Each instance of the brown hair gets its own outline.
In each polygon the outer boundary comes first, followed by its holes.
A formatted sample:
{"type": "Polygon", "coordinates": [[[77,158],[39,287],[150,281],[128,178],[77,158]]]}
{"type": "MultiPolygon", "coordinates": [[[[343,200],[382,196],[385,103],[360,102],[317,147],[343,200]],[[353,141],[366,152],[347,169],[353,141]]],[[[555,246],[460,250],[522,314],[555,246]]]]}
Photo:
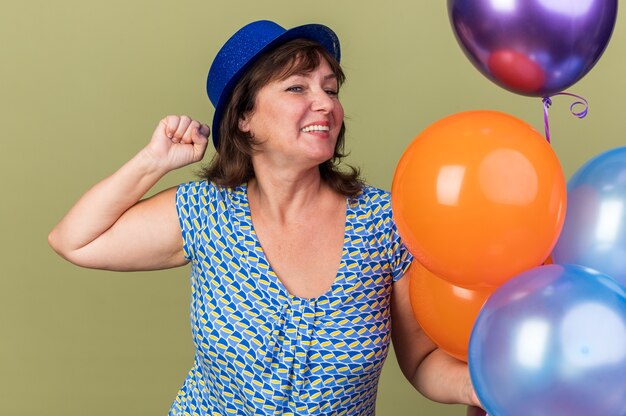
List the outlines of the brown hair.
{"type": "MultiPolygon", "coordinates": [[[[256,142],[250,133],[242,132],[239,128],[239,120],[245,114],[253,111],[258,91],[265,85],[272,81],[286,78],[294,74],[310,72],[317,68],[322,59],[326,60],[337,79],[339,86],[345,81],[345,76],[339,64],[329,52],[316,42],[305,39],[294,39],[262,55],[247,72],[243,75],[234,89],[220,124],[220,136],[217,150],[208,166],[204,167],[200,173],[203,178],[225,187],[237,187],[255,176],[251,161],[256,142]]],[[[347,171],[340,168],[341,161],[346,155],[344,151],[345,124],[342,123],[333,157],[319,165],[321,177],[335,191],[346,196],[354,197],[361,191],[363,184],[357,168],[347,165],[347,171]]]]}

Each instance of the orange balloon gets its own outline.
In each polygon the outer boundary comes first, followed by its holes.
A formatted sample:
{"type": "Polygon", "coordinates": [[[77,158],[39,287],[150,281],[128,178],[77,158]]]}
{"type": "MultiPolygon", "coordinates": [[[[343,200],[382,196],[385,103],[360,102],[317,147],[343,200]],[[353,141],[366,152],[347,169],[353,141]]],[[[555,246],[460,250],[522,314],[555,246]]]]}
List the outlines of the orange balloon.
{"type": "Polygon", "coordinates": [[[495,288],[485,288],[473,290],[455,286],[433,274],[415,260],[411,266],[409,274],[410,282],[410,297],[414,316],[426,334],[443,350],[457,359],[467,362],[468,346],[475,319],[478,315],[482,306],[495,288]]]}
{"type": "Polygon", "coordinates": [[[469,111],[449,116],[431,125],[415,138],[403,155],[397,166],[392,185],[392,205],[394,218],[404,242],[417,259],[433,273],[455,285],[469,288],[496,287],[517,274],[543,263],[554,247],[563,225],[566,206],[566,183],[558,158],[543,136],[526,123],[510,115],[493,111],[469,111]]]}

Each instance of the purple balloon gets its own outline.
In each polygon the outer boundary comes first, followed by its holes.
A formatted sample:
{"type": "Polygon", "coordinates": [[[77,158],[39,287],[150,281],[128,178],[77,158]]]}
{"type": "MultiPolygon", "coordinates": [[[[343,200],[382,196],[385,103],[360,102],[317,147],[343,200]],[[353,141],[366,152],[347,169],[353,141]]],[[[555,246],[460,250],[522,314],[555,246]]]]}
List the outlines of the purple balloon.
{"type": "Polygon", "coordinates": [[[617,0],[448,0],[449,17],[457,39],[466,55],[478,70],[493,82],[506,89],[522,95],[545,97],[564,90],[579,80],[590,71],[605,50],[613,31],[617,15],[617,0]]]}
{"type": "Polygon", "coordinates": [[[609,276],[585,267],[574,265],[548,265],[533,268],[509,280],[495,290],[485,303],[474,324],[468,348],[468,361],[472,383],[480,401],[490,415],[523,416],[582,416],[601,415],[626,416],[626,289],[609,276]]]}

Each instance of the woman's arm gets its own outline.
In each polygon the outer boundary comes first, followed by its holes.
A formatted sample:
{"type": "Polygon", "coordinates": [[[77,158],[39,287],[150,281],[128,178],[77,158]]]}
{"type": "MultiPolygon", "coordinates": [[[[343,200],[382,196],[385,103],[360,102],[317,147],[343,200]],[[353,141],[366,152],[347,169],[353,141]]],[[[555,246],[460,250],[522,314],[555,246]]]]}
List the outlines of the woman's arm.
{"type": "Polygon", "coordinates": [[[438,402],[464,404],[481,406],[472,386],[467,364],[456,359],[439,349],[421,329],[412,312],[409,294],[409,279],[408,274],[394,283],[392,294],[392,337],[394,348],[399,365],[404,375],[418,391],[430,399],[438,402]]]}
{"type": "Polygon", "coordinates": [[[175,267],[186,263],[183,254],[183,243],[175,206],[175,187],[147,199],[139,201],[145,194],[163,175],[172,170],[202,160],[208,142],[209,128],[185,116],[168,116],[159,122],[148,145],[112,175],[97,184],[84,194],[49,234],[48,241],[54,250],[72,263],[85,267],[113,270],[148,270],[175,267]]]}

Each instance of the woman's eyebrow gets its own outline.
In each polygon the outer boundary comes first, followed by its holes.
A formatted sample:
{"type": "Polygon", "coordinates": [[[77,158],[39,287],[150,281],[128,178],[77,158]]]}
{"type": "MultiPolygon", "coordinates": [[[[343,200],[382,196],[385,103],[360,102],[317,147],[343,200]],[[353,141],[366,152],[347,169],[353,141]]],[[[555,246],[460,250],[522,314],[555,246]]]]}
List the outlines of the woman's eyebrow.
{"type": "MultiPolygon", "coordinates": [[[[286,80],[293,77],[310,77],[310,76],[312,72],[310,71],[304,71],[300,72],[296,72],[289,75],[282,79],[286,80]]],[[[326,80],[333,79],[337,79],[337,75],[333,73],[329,73],[329,74],[324,76],[323,79],[326,80]]]]}

